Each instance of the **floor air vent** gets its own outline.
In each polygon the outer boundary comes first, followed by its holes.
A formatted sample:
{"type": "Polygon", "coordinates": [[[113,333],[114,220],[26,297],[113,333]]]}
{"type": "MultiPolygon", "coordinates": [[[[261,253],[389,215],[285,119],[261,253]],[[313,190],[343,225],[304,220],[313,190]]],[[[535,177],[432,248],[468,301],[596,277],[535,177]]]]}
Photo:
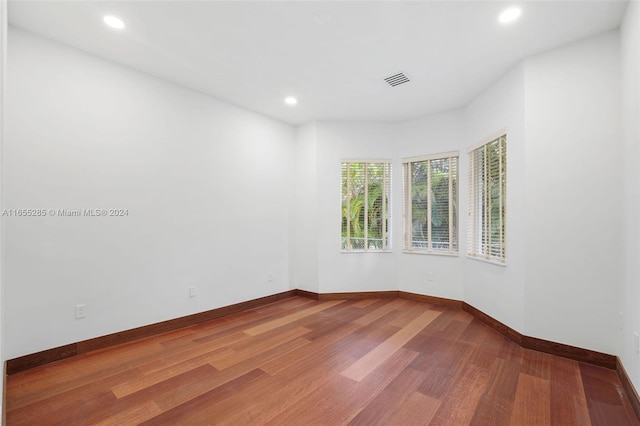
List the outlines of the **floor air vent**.
{"type": "Polygon", "coordinates": [[[387,83],[393,87],[410,81],[408,77],[404,74],[403,73],[399,73],[388,77],[384,79],[387,83]]]}

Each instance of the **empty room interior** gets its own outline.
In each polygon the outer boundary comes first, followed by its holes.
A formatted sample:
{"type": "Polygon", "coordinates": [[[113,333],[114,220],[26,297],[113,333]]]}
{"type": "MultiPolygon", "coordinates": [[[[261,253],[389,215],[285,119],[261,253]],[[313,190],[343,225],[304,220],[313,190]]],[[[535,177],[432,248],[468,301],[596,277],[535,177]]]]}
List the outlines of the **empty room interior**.
{"type": "Polygon", "coordinates": [[[640,425],[640,2],[636,0],[579,1],[0,1],[0,9],[0,193],[0,356],[4,365],[3,423],[8,425],[83,424],[259,424],[640,425]]]}

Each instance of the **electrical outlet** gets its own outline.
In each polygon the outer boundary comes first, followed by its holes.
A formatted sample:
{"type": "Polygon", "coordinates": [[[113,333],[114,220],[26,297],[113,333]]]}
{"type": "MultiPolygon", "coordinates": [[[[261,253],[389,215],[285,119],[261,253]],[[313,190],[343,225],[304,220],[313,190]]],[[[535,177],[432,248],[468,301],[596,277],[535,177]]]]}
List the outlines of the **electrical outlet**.
{"type": "Polygon", "coordinates": [[[195,297],[197,295],[196,290],[196,286],[190,286],[189,289],[189,296],[191,297],[195,297]]]}
{"type": "Polygon", "coordinates": [[[268,280],[268,282],[272,282],[273,280],[273,274],[271,273],[269,273],[267,278],[268,280]]]}
{"type": "Polygon", "coordinates": [[[433,272],[429,271],[427,274],[427,280],[430,281],[434,281],[434,276],[433,272]]]}
{"type": "Polygon", "coordinates": [[[76,319],[80,319],[85,317],[85,311],[86,305],[84,304],[80,304],[75,306],[75,317],[76,319]]]}
{"type": "Polygon", "coordinates": [[[640,334],[637,332],[635,332],[634,335],[634,347],[636,354],[640,354],[640,334]]]}

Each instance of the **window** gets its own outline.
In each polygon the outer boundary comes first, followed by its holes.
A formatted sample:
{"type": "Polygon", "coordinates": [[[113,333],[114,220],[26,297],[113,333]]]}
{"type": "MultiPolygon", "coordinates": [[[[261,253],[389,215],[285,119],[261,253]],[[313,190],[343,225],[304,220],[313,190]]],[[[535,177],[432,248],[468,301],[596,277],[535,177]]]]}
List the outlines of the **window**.
{"type": "Polygon", "coordinates": [[[468,225],[468,240],[467,244],[469,256],[501,263],[506,263],[506,235],[505,231],[506,207],[506,135],[502,135],[488,143],[470,151],[470,161],[468,211],[469,216],[468,225]]]}
{"type": "Polygon", "coordinates": [[[404,251],[444,254],[458,254],[458,151],[428,156],[411,158],[403,160],[404,176],[404,251]]]}
{"type": "Polygon", "coordinates": [[[342,201],[342,218],[341,222],[342,250],[347,251],[381,251],[390,249],[390,206],[391,166],[390,162],[372,161],[352,161],[342,162],[341,173],[342,201]]]}

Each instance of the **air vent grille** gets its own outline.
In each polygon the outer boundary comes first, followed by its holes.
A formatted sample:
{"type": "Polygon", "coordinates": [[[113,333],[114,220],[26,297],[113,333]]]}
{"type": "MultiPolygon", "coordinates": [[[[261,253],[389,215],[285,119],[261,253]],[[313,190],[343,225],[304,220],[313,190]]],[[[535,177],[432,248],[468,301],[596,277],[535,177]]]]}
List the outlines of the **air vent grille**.
{"type": "Polygon", "coordinates": [[[410,81],[408,77],[403,73],[399,73],[388,77],[384,79],[387,83],[393,87],[410,81]]]}

